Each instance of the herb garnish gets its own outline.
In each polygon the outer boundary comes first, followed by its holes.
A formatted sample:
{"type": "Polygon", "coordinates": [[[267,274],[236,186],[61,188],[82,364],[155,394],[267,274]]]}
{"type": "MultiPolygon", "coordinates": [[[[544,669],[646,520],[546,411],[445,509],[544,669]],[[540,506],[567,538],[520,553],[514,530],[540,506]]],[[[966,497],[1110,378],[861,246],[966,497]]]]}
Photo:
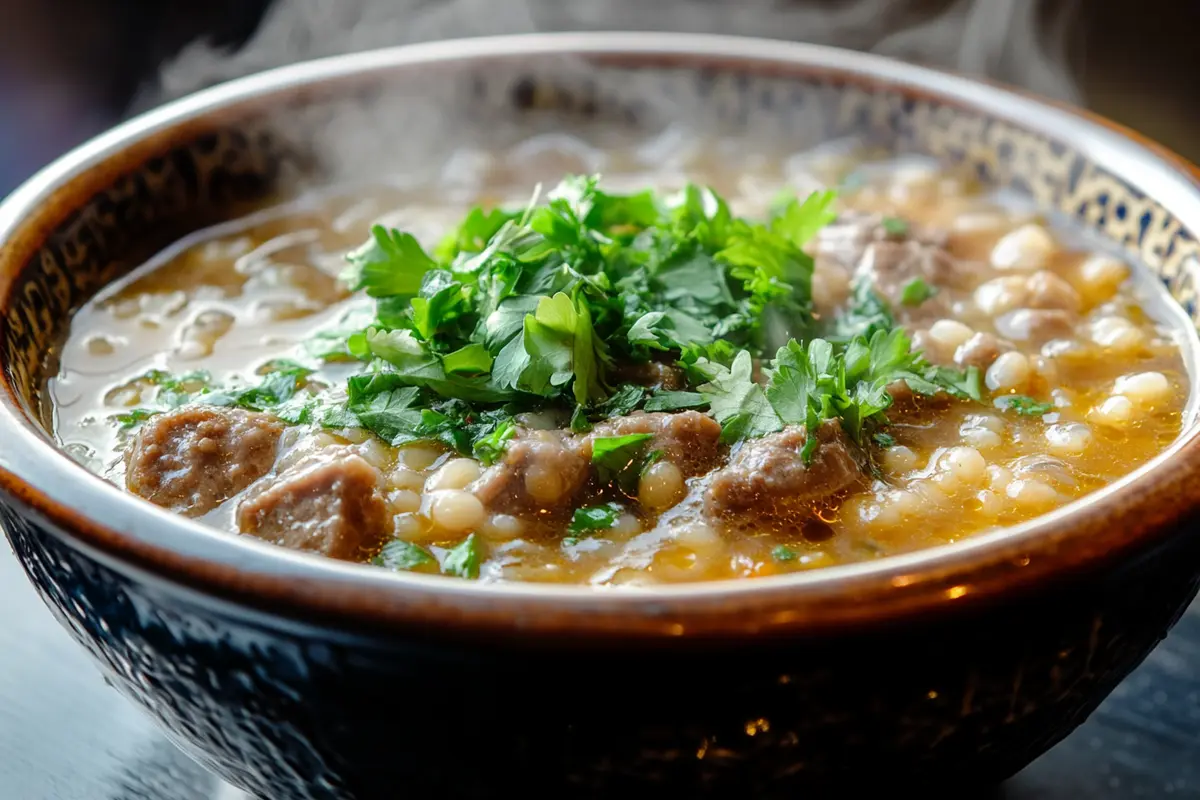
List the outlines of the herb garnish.
{"type": "Polygon", "coordinates": [[[913,279],[904,286],[901,291],[901,303],[907,306],[918,306],[937,294],[937,289],[919,277],[913,279]]]}
{"type": "Polygon", "coordinates": [[[1040,402],[1030,397],[1022,395],[1010,395],[997,398],[994,403],[997,408],[1011,410],[1022,416],[1041,416],[1053,410],[1054,404],[1040,402]]]}
{"type": "Polygon", "coordinates": [[[907,221],[896,217],[887,216],[882,219],[881,225],[887,234],[899,237],[905,236],[909,233],[910,227],[907,221]]]}
{"type": "Polygon", "coordinates": [[[777,545],[771,552],[772,558],[778,562],[788,562],[797,559],[797,553],[790,548],[784,545],[777,545]]]}
{"type": "Polygon", "coordinates": [[[623,510],[618,503],[607,503],[602,505],[583,507],[575,510],[571,521],[568,526],[568,532],[576,537],[589,535],[597,531],[612,529],[615,525],[623,510]]]}
{"type": "Polygon", "coordinates": [[[472,533],[458,545],[446,552],[441,561],[441,569],[444,574],[473,579],[478,577],[481,563],[483,559],[483,547],[481,541],[476,534],[472,533]]]}
{"type": "Polygon", "coordinates": [[[436,563],[434,557],[422,547],[406,541],[397,539],[387,543],[372,561],[375,565],[397,571],[406,570],[413,570],[436,563]]]}
{"type": "MultiPolygon", "coordinates": [[[[860,444],[889,438],[878,431],[892,402],[888,386],[904,380],[914,392],[980,399],[980,373],[933,367],[914,351],[887,304],[866,281],[857,284],[850,307],[831,321],[814,319],[811,300],[812,257],[803,248],[835,216],[833,191],[778,199],[768,220],[760,223],[734,217],[725,200],[708,188],[690,184],[673,194],[603,192],[596,177],[570,176],[543,195],[539,187],[525,209],[474,209],[430,251],[408,232],[377,226],[366,243],[348,255],[344,282],[373,300],[374,309],[356,308],[333,328],[319,333],[301,349],[317,362],[357,360],[362,368],[341,387],[315,386],[309,364],[275,362],[254,386],[214,387],[206,380],[159,392],[173,402],[204,402],[270,411],[289,423],[365,428],[393,445],[432,439],[492,465],[517,433],[516,415],[530,410],[569,414],[572,432],[586,433],[597,421],[635,411],[705,410],[721,423],[726,442],[834,419],[860,444]],[[652,359],[683,370],[687,386],[663,392],[621,382],[616,365],[641,364],[652,359]]],[[[649,434],[593,439],[593,460],[602,479],[634,493],[638,476],[659,455],[648,451],[649,434]]],[[[463,544],[442,561],[467,572],[478,543],[463,544]]],[[[903,302],[920,302],[936,290],[920,280],[905,286],[903,302]]],[[[121,424],[134,425],[161,405],[122,414],[121,424]]],[[[883,227],[896,236],[907,232],[907,222],[885,219],[883,227]]],[[[814,435],[805,450],[810,459],[818,443],[814,435]]]]}

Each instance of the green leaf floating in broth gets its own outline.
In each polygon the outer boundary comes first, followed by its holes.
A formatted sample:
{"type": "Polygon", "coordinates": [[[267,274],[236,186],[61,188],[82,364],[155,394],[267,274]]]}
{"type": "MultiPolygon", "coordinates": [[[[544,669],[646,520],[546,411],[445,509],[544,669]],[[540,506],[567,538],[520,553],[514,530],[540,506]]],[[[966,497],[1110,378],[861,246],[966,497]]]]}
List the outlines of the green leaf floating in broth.
{"type": "Polygon", "coordinates": [[[415,571],[437,563],[435,558],[426,550],[418,545],[401,540],[393,540],[385,545],[377,556],[372,560],[372,564],[396,571],[415,571]]]}
{"type": "Polygon", "coordinates": [[[458,545],[446,552],[441,561],[441,569],[444,574],[473,579],[478,577],[481,563],[484,557],[482,542],[476,534],[472,533],[458,545]]]}

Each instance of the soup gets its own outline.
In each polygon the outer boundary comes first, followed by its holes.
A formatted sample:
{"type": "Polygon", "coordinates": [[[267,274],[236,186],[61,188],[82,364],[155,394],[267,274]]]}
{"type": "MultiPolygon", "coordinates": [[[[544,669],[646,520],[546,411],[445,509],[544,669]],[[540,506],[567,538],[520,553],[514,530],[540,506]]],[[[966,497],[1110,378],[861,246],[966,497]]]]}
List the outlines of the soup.
{"type": "Polygon", "coordinates": [[[682,172],[694,183],[656,173],[654,159],[635,150],[603,157],[603,179],[584,178],[574,151],[557,145],[537,153],[472,154],[479,178],[469,191],[451,183],[414,189],[385,185],[316,195],[186,239],[89,303],[75,317],[50,388],[56,434],[66,450],[105,478],[154,503],[212,526],[288,547],[394,569],[472,578],[614,585],[692,581],[777,574],[898,554],[1031,519],[1108,483],[1150,459],[1179,434],[1188,385],[1180,342],[1154,289],[1133,282],[1128,265],[959,176],[923,163],[837,156],[768,160],[703,148],[682,172]]]}

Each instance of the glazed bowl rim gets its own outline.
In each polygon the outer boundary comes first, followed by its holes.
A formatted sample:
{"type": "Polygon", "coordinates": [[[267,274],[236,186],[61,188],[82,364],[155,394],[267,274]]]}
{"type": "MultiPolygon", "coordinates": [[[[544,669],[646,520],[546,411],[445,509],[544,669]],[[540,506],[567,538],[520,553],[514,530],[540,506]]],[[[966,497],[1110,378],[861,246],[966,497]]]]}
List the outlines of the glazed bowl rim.
{"type": "MultiPolygon", "coordinates": [[[[6,373],[0,406],[0,488],[78,548],[120,570],[177,584],[199,593],[283,614],[383,626],[443,626],[458,630],[666,637],[820,630],[994,599],[1065,573],[1097,566],[1121,553],[1152,545],[1163,530],[1200,505],[1200,496],[1163,504],[1161,491],[1182,473],[1200,472],[1200,427],[1191,424],[1164,452],[1111,485],[1026,523],[903,555],[785,575],[612,590],[588,586],[523,583],[483,583],[385,571],[287,550],[249,537],[233,536],[171,513],[121,491],[70,458],[21,410],[6,373]],[[1095,537],[1095,525],[1107,519],[1130,527],[1095,537]]],[[[1129,162],[1121,177],[1174,212],[1190,231],[1200,228],[1200,182],[1183,159],[1091,114],[981,81],[872,55],[823,46],[744,37],[705,34],[600,32],[528,34],[442,41],[375,50],[298,63],[223,83],[140,115],[83,144],[37,173],[0,205],[0,244],[6,243],[53,193],[141,141],[210,115],[343,79],[378,79],[424,65],[580,56],[720,69],[731,64],[780,71],[833,73],[840,80],[933,97],[1004,120],[1050,138],[1068,141],[1093,162],[1107,166],[1129,162]]],[[[0,274],[0,299],[6,297],[14,273],[0,274]]]]}

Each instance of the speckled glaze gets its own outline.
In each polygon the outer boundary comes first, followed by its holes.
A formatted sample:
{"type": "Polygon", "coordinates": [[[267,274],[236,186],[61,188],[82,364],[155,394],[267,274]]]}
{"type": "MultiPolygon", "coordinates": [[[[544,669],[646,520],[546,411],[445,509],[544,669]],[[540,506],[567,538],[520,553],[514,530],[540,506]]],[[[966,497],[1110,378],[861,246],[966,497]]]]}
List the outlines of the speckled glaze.
{"type": "Polygon", "coordinates": [[[653,127],[676,116],[735,135],[806,146],[851,133],[899,152],[921,152],[973,166],[982,178],[1030,194],[1048,211],[1069,214],[1155,270],[1188,313],[1195,315],[1200,186],[1181,161],[1112,127],[980,84],[874,58],[814,47],[712,37],[591,34],[443,43],[315,62],[216,88],[140,118],[63,158],[0,205],[0,518],[15,552],[45,601],[121,692],[149,711],[181,747],[226,779],[265,798],[342,798],[642,795],[788,797],[823,788],[958,786],[1003,780],[1071,731],[1162,638],[1200,587],[1200,440],[1194,425],[1160,458],[1105,491],[1029,524],[910,556],[792,576],[641,591],[601,592],[579,587],[489,586],[329,562],[203,528],[118,492],[56,451],[44,432],[41,385],[70,313],[97,289],[179,234],[289,191],[308,175],[346,174],[298,132],[381,107],[390,93],[459,112],[477,134],[561,125],[653,127]]]}

